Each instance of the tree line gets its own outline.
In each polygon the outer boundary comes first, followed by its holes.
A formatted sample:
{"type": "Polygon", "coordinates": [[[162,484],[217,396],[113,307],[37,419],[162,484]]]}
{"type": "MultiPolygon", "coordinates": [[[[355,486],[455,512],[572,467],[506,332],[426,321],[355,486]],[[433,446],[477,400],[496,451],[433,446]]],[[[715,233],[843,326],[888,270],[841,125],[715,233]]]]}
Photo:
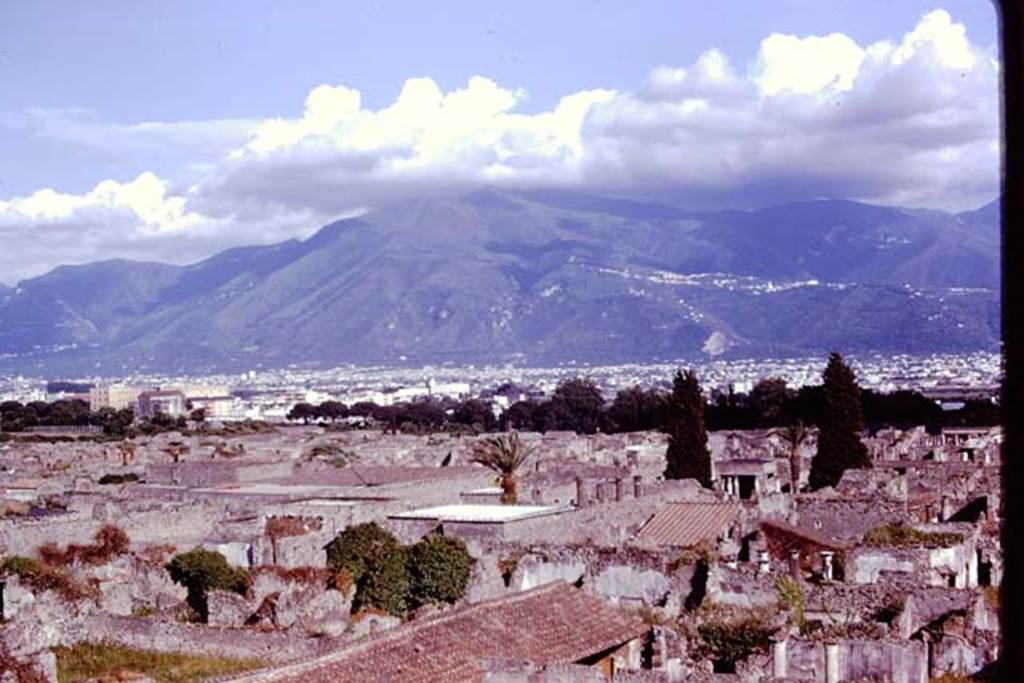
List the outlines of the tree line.
{"type": "MultiPolygon", "coordinates": [[[[572,431],[582,434],[636,432],[662,429],[668,419],[671,392],[639,386],[620,390],[611,402],[606,402],[599,387],[586,377],[561,381],[550,400],[538,402],[516,401],[496,417],[489,404],[481,400],[427,400],[383,406],[364,401],[349,406],[334,400],[319,404],[299,403],[286,415],[289,420],[307,424],[317,422],[335,423],[350,417],[364,418],[388,431],[420,433],[467,429],[478,432],[519,431],[572,431]]],[[[704,416],[706,429],[712,431],[736,429],[780,429],[799,422],[807,426],[819,426],[825,418],[825,384],[791,388],[784,379],[772,378],[759,381],[750,392],[713,391],[706,401],[704,416]]],[[[872,432],[884,427],[908,428],[922,424],[935,434],[943,427],[995,426],[1000,422],[999,407],[988,401],[969,401],[959,410],[945,411],[937,403],[914,391],[904,390],[886,393],[860,389],[858,398],[865,427],[872,432]]]]}
{"type": "Polygon", "coordinates": [[[62,399],[51,402],[36,401],[23,404],[17,401],[7,401],[0,403],[0,432],[22,432],[35,427],[80,427],[89,426],[100,427],[105,436],[121,438],[142,434],[153,434],[166,431],[187,429],[190,422],[198,425],[205,421],[205,410],[201,408],[191,411],[190,416],[174,416],[158,413],[146,420],[136,421],[133,408],[117,409],[105,407],[95,411],[91,410],[88,402],[80,399],[62,399]]]}

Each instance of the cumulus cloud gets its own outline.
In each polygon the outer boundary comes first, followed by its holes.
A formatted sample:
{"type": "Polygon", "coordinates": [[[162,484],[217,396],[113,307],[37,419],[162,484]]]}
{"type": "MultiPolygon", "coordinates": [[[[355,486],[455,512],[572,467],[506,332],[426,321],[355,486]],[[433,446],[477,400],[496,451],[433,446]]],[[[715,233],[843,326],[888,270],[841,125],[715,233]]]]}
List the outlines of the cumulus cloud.
{"type": "Polygon", "coordinates": [[[188,195],[170,194],[167,182],[148,172],[128,182],[104,180],[82,195],[62,193],[48,188],[0,202],[0,258],[0,281],[14,282],[46,271],[60,264],[77,264],[117,257],[178,263],[188,263],[232,245],[275,241],[303,234],[317,217],[312,212],[298,211],[244,224],[229,218],[214,218],[190,210],[188,195]]]}
{"type": "MultiPolygon", "coordinates": [[[[104,182],[85,195],[69,196],[46,190],[0,203],[0,238],[81,237],[95,247],[81,250],[86,256],[147,254],[166,260],[164,239],[176,235],[178,257],[229,243],[266,241],[313,228],[337,215],[412,195],[469,190],[480,186],[577,188],[593,192],[642,193],[689,204],[744,206],[828,196],[899,205],[962,209],[988,202],[998,190],[998,64],[994,57],[971,44],[964,28],[942,10],[935,10],[899,39],[861,46],[847,35],[797,36],[774,33],[764,38],[751,65],[738,69],[720,49],[708,49],[692,65],[658,65],[632,93],[600,89],[569,93],[547,112],[521,113],[527,93],[478,75],[448,93],[429,78],[410,78],[392,104],[376,110],[366,107],[359,92],[343,85],[322,85],[309,92],[301,117],[219,123],[208,129],[197,123],[144,124],[120,131],[123,139],[207,150],[201,173],[169,183],[147,173],[128,183],[104,182]]],[[[94,134],[98,126],[77,114],[46,129],[81,144],[105,144],[94,134]]],[[[42,258],[28,266],[0,262],[5,280],[58,261],[42,258]]]]}

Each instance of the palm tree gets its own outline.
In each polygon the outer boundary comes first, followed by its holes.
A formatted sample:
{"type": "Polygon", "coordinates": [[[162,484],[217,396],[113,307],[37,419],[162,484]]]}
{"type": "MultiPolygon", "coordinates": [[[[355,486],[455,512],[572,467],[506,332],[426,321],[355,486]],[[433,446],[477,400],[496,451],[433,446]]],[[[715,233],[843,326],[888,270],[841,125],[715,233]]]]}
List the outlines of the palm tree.
{"type": "Polygon", "coordinates": [[[531,454],[531,450],[525,447],[516,433],[508,436],[502,435],[489,438],[475,444],[471,461],[483,465],[497,473],[502,491],[501,500],[502,504],[515,504],[517,500],[517,490],[516,473],[525,462],[531,454]]]}
{"type": "Polygon", "coordinates": [[[776,432],[789,447],[789,458],[791,471],[792,487],[792,492],[797,493],[799,489],[801,462],[800,449],[809,436],[809,431],[801,420],[797,420],[796,422],[776,432]]]}

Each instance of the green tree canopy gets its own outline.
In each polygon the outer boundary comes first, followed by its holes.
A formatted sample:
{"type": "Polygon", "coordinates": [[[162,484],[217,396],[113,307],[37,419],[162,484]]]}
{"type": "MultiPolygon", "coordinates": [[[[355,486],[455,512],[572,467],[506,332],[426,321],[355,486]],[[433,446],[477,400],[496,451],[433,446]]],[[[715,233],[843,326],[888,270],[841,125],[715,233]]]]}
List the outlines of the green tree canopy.
{"type": "Polygon", "coordinates": [[[711,459],[707,444],[707,435],[704,418],[706,403],[695,373],[689,370],[684,373],[680,371],[676,373],[673,384],[673,391],[668,400],[666,408],[666,420],[663,430],[670,436],[666,454],[667,464],[664,475],[666,479],[694,479],[707,488],[711,488],[711,459]]]}
{"type": "Polygon", "coordinates": [[[409,581],[406,568],[407,556],[406,550],[391,533],[372,522],[348,527],[326,546],[328,567],[336,572],[343,571],[347,573],[357,588],[353,601],[353,611],[357,612],[366,607],[374,607],[398,616],[405,612],[409,588],[409,581]]]}
{"type": "Polygon", "coordinates": [[[604,401],[601,391],[591,379],[573,378],[560,382],[553,395],[551,402],[551,408],[555,415],[558,429],[575,431],[582,434],[595,434],[601,425],[603,414],[604,401]]]}
{"type": "Polygon", "coordinates": [[[464,542],[460,539],[438,534],[430,534],[411,547],[409,553],[410,594],[414,605],[441,603],[454,603],[463,597],[475,561],[469,553],[464,542]]]}
{"type": "Polygon", "coordinates": [[[231,566],[221,553],[199,548],[176,555],[165,567],[173,581],[182,585],[188,590],[188,603],[199,616],[201,621],[206,622],[208,618],[207,593],[211,590],[224,590],[244,594],[249,588],[249,575],[245,570],[231,566]]]}
{"type": "Polygon", "coordinates": [[[809,476],[809,486],[813,490],[838,484],[844,472],[852,468],[871,468],[871,460],[861,438],[863,427],[860,390],[853,371],[844,361],[840,353],[832,352],[823,375],[823,391],[824,397],[823,414],[819,424],[817,451],[813,459],[809,476]]]}

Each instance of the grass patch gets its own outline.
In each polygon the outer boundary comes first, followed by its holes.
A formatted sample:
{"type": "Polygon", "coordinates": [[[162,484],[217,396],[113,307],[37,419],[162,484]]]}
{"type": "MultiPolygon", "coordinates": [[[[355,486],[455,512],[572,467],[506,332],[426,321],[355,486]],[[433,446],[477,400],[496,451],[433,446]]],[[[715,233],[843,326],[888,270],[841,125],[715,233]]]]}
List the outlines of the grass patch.
{"type": "Polygon", "coordinates": [[[130,648],[112,644],[80,643],[72,647],[55,647],[59,683],[75,683],[94,679],[101,676],[129,672],[147,675],[159,683],[185,683],[252,670],[266,666],[266,662],[261,660],[165,653],[130,648]]]}
{"type": "Polygon", "coordinates": [[[919,547],[932,548],[951,547],[963,541],[963,535],[955,532],[925,532],[903,524],[886,524],[872,529],[865,534],[863,539],[865,544],[872,547],[888,547],[911,548],[919,547]]]}

